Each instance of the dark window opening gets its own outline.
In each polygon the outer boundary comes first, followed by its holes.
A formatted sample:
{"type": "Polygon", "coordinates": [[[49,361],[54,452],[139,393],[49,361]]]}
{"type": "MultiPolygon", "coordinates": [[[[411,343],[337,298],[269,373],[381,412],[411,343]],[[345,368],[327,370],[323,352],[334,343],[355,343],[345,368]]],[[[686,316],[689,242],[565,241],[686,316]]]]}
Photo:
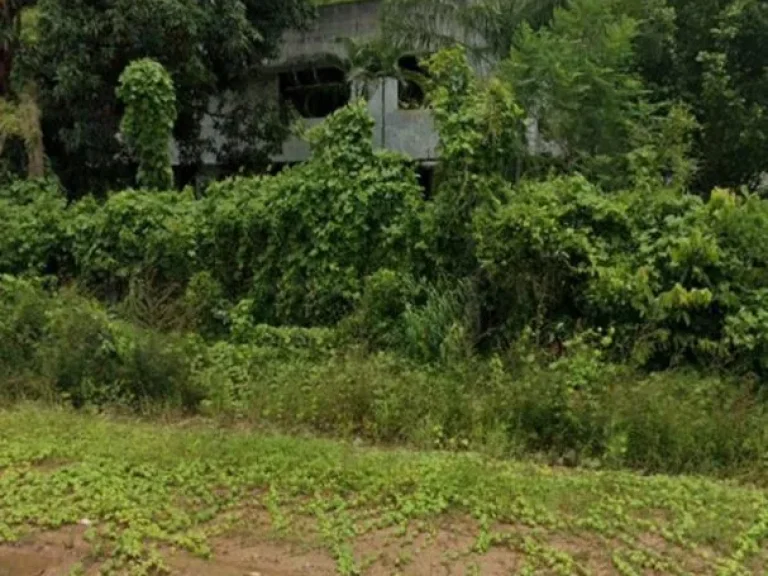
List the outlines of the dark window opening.
{"type": "Polygon", "coordinates": [[[276,175],[288,169],[293,167],[299,163],[296,162],[280,162],[274,163],[269,165],[268,170],[268,174],[272,175],[276,175]]]}
{"type": "Polygon", "coordinates": [[[425,200],[431,200],[433,195],[434,179],[434,174],[435,170],[433,165],[419,164],[416,169],[417,180],[422,189],[422,195],[425,200]]]}
{"type": "Polygon", "coordinates": [[[304,118],[321,118],[326,116],[348,104],[350,99],[350,88],[344,71],[331,67],[324,68],[313,68],[287,71],[279,75],[279,90],[281,102],[292,107],[304,118]]]}
{"type": "Polygon", "coordinates": [[[415,56],[404,56],[398,61],[398,65],[402,73],[405,78],[401,78],[398,84],[398,99],[400,108],[406,109],[421,108],[425,106],[426,96],[422,83],[408,77],[419,76],[426,78],[426,70],[419,65],[419,59],[415,56]]]}

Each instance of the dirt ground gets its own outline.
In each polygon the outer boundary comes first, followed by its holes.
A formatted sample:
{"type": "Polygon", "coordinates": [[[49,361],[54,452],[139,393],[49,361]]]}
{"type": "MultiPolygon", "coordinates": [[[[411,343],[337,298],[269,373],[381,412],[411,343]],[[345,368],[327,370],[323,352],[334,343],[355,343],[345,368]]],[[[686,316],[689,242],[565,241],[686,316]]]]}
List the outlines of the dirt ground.
{"type": "Polygon", "coordinates": [[[88,556],[91,546],[83,540],[84,527],[65,527],[57,532],[48,532],[37,535],[16,545],[6,545],[0,546],[0,576],[68,576],[72,568],[80,561],[88,556]]]}
{"type": "MultiPolygon", "coordinates": [[[[366,576],[472,576],[477,575],[508,576],[520,573],[526,563],[518,546],[494,545],[481,554],[476,552],[478,527],[469,521],[450,519],[439,524],[412,530],[404,534],[394,529],[372,531],[358,537],[354,545],[353,556],[366,576]]],[[[206,561],[182,551],[166,550],[163,556],[171,574],[186,576],[331,576],[338,574],[336,561],[317,533],[310,528],[301,527],[278,537],[260,517],[223,536],[212,539],[213,557],[206,561]]],[[[0,545],[0,576],[69,576],[73,574],[95,576],[99,575],[100,561],[93,559],[90,545],[83,539],[84,527],[77,526],[39,534],[12,545],[0,545]],[[78,565],[79,571],[71,572],[78,565]]],[[[548,543],[552,550],[566,554],[580,565],[577,572],[601,576],[618,574],[611,561],[609,551],[599,542],[573,536],[552,539],[548,543]]],[[[525,527],[495,526],[493,532],[519,542],[528,535],[525,527]]],[[[689,573],[711,573],[705,569],[688,564],[689,573]]],[[[563,574],[553,565],[539,574],[563,574]]],[[[653,570],[644,574],[664,574],[653,570]]]]}
{"type": "MultiPolygon", "coordinates": [[[[448,576],[467,574],[486,574],[492,576],[506,576],[516,573],[521,561],[513,551],[503,548],[493,548],[483,556],[470,553],[476,539],[459,525],[452,528],[411,535],[399,535],[390,530],[371,533],[360,538],[355,547],[355,556],[364,568],[364,574],[374,576],[401,574],[405,576],[448,576]]],[[[279,541],[270,535],[238,534],[213,541],[214,556],[209,560],[200,559],[183,552],[168,550],[165,557],[172,574],[187,576],[332,576],[337,574],[336,562],[326,548],[310,539],[310,543],[297,541],[279,541]]],[[[69,527],[59,531],[40,534],[13,545],[0,546],[0,576],[69,576],[72,569],[79,564],[87,576],[99,574],[99,564],[89,559],[90,545],[83,540],[81,527],[69,527]]]]}

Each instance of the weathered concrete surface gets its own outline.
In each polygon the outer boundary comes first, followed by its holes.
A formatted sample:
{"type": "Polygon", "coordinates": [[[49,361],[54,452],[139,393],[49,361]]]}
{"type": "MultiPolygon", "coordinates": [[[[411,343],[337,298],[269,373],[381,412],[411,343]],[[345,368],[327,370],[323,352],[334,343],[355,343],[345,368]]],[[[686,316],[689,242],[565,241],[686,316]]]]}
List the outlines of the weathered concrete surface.
{"type": "Polygon", "coordinates": [[[344,57],[343,46],[337,41],[341,38],[363,38],[375,36],[379,30],[380,0],[368,0],[359,2],[338,4],[319,8],[318,17],[309,31],[303,32],[289,31],[284,35],[279,57],[270,65],[280,66],[307,59],[315,59],[325,54],[344,57]]]}

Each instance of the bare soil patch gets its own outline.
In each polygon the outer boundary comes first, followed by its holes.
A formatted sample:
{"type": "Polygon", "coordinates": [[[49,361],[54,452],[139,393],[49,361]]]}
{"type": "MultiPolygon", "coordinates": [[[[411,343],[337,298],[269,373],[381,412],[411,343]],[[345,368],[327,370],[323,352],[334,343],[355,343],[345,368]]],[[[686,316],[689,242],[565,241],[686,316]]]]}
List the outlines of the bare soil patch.
{"type": "Polygon", "coordinates": [[[72,568],[88,556],[89,546],[83,539],[84,528],[80,526],[70,526],[54,532],[45,532],[11,545],[0,545],[0,576],[67,576],[72,568]]]}
{"type": "MultiPolygon", "coordinates": [[[[479,527],[473,520],[456,517],[447,517],[433,522],[413,524],[404,531],[398,528],[375,530],[359,536],[353,545],[355,559],[365,576],[458,576],[467,575],[506,576],[519,573],[532,558],[521,548],[524,540],[532,538],[551,551],[568,555],[578,567],[577,571],[599,576],[618,574],[611,561],[612,544],[597,537],[569,534],[534,535],[531,529],[523,526],[497,524],[492,531],[498,538],[484,551],[477,551],[479,527]]],[[[212,541],[213,556],[208,561],[179,550],[167,550],[164,555],[171,574],[185,576],[332,576],[338,573],[336,562],[310,522],[300,523],[282,537],[276,533],[264,514],[255,514],[244,524],[212,541]]],[[[0,576],[68,576],[75,565],[80,564],[87,576],[96,576],[100,565],[90,556],[91,548],[83,538],[84,526],[71,526],[57,531],[37,534],[16,544],[0,546],[0,576]]],[[[678,562],[693,574],[713,574],[713,566],[708,564],[706,551],[695,552],[679,549],[656,535],[643,535],[638,543],[642,548],[678,562]]],[[[765,565],[765,555],[758,555],[754,573],[761,573],[765,565]]],[[[646,574],[658,574],[653,570],[647,570],[646,574]]]]}

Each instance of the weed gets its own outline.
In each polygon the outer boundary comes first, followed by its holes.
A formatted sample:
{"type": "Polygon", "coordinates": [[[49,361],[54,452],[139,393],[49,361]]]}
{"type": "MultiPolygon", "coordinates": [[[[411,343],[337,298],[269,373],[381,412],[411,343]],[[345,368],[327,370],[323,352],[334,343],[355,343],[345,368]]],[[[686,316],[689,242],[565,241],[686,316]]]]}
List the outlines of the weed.
{"type": "Polygon", "coordinates": [[[696,478],[645,477],[622,472],[573,472],[524,463],[501,463],[470,454],[443,454],[351,449],[341,443],[219,431],[204,427],[164,427],[58,410],[24,406],[0,412],[0,542],[10,542],[38,531],[76,524],[87,518],[90,524],[87,540],[104,573],[158,574],[166,569],[159,550],[170,545],[204,558],[212,554],[209,538],[238,523],[236,512],[246,506],[266,506],[278,528],[303,519],[316,525],[323,544],[336,561],[339,574],[362,574],[367,563],[356,556],[355,543],[365,532],[434,521],[448,514],[477,517],[472,553],[481,555],[495,547],[508,547],[520,554],[531,573],[587,574],[580,560],[553,543],[567,535],[603,542],[601,551],[621,574],[639,574],[650,569],[672,574],[689,571],[702,548],[712,552],[710,574],[748,574],[765,539],[768,495],[762,490],[696,478]],[[662,535],[674,545],[675,555],[640,544],[645,535],[662,535]]]}

